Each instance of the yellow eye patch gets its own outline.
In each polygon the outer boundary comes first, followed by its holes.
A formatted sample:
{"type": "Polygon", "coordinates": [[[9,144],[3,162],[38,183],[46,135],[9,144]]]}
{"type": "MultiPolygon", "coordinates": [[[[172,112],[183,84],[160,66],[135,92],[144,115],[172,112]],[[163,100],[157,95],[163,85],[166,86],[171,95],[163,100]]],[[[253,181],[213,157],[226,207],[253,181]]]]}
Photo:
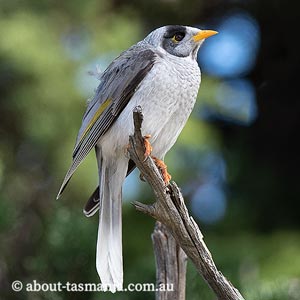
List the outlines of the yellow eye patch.
{"type": "Polygon", "coordinates": [[[172,41],[175,43],[177,43],[181,41],[182,41],[185,36],[185,34],[181,32],[177,32],[177,34],[176,32],[172,38],[172,41]]]}
{"type": "Polygon", "coordinates": [[[175,37],[175,34],[172,38],[172,40],[174,43],[178,43],[178,42],[175,37]]]}

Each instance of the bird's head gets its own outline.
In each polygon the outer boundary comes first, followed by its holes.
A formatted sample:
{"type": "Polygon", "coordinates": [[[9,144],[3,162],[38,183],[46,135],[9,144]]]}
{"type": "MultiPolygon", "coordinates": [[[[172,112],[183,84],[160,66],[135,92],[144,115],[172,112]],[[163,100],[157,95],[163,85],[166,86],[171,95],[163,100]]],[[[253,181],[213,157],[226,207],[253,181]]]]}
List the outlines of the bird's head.
{"type": "Polygon", "coordinates": [[[159,47],[172,55],[179,57],[186,57],[190,56],[195,60],[198,50],[205,39],[209,37],[218,33],[218,32],[211,30],[201,30],[197,28],[187,26],[177,25],[170,25],[161,27],[151,32],[144,40],[155,47],[159,47]]]}

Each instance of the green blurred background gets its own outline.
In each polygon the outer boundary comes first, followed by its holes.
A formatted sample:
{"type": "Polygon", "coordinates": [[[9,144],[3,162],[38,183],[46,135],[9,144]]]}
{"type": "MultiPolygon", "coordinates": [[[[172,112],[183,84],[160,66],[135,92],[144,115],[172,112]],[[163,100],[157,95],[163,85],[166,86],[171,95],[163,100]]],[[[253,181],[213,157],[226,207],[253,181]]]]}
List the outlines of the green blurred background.
{"type": "MultiPolygon", "coordinates": [[[[199,63],[202,68],[202,85],[194,112],[175,146],[166,158],[170,172],[182,190],[191,213],[200,226],[218,267],[240,290],[247,300],[271,300],[300,299],[299,172],[299,34],[297,24],[300,11],[296,1],[222,0],[155,0],[151,1],[107,0],[72,1],[0,0],[0,254],[0,299],[154,299],[154,293],[78,293],[56,292],[16,293],[11,290],[11,283],[18,279],[25,284],[35,279],[39,282],[99,282],[95,267],[95,253],[98,217],[84,218],[81,209],[97,184],[96,160],[92,152],[73,178],[60,201],[54,199],[71,160],[71,154],[87,100],[92,95],[98,81],[88,71],[95,72],[97,64],[102,71],[113,58],[157,27],[168,24],[182,24],[218,30],[220,35],[210,38],[200,50],[199,63]]],[[[124,189],[123,223],[124,271],[125,284],[155,282],[155,268],[151,240],[154,220],[135,211],[130,202],[136,200],[150,203],[154,198],[146,184],[140,181],[136,170],[127,180],[124,189]]],[[[189,262],[187,277],[187,299],[216,299],[212,293],[189,262]]]]}

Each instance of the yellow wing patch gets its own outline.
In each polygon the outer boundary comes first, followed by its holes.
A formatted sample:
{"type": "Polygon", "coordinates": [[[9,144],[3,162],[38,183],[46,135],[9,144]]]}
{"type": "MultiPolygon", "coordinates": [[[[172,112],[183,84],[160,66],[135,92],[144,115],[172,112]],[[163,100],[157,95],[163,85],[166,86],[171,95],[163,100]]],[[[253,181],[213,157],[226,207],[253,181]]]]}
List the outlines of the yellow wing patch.
{"type": "Polygon", "coordinates": [[[107,100],[102,103],[102,104],[95,113],[84,132],[82,134],[79,142],[83,141],[82,140],[86,135],[91,128],[95,123],[96,121],[108,106],[111,104],[112,100],[113,99],[109,98],[107,100]]]}

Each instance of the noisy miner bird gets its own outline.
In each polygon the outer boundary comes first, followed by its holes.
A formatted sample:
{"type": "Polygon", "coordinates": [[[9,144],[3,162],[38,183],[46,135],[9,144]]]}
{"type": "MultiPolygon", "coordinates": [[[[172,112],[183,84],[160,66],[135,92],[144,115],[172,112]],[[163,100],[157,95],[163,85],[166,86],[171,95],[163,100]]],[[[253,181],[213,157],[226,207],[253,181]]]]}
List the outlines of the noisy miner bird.
{"type": "Polygon", "coordinates": [[[126,150],[129,142],[129,135],[133,135],[134,129],[132,113],[135,107],[140,106],[144,116],[142,131],[149,154],[151,149],[149,142],[152,146],[152,153],[167,185],[170,179],[163,161],[166,154],[174,144],[187,121],[195,103],[201,79],[200,70],[196,60],[198,50],[205,39],[218,32],[179,25],[169,25],[154,30],[144,39],[119,55],[101,75],[99,85],[92,100],[88,104],[77,138],[73,154],[73,161],[65,177],[57,197],[59,197],[75,171],[91,150],[95,147],[98,164],[99,185],[88,201],[84,210],[85,216],[92,216],[99,208],[99,224],[96,257],[96,267],[103,287],[111,291],[122,290],[123,282],[122,237],[122,185],[127,175],[134,169],[135,165],[129,158],[126,150]]]}

